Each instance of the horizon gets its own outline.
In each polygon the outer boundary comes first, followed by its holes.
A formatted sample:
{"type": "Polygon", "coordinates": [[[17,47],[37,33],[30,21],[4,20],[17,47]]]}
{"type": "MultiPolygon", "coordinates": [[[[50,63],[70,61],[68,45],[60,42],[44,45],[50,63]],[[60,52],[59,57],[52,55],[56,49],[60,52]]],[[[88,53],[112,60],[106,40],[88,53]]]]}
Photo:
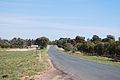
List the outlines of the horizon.
{"type": "MultiPolygon", "coordinates": [[[[87,41],[87,39],[93,39],[91,38],[95,35],[92,35],[92,37],[87,38],[84,36],[76,35],[76,36],[72,38],[68,37],[61,37],[57,39],[53,40],[52,40],[48,37],[44,36],[33,38],[27,38],[15,37],[9,39],[0,37],[0,39],[11,40],[14,38],[16,38],[25,39],[23,40],[27,39],[36,40],[34,39],[45,37],[49,39],[51,41],[59,40],[61,38],[67,38],[74,39],[78,36],[83,37],[85,37],[85,41],[87,41]]],[[[115,41],[119,41],[120,37],[116,38],[114,37],[116,36],[112,35],[115,39],[115,41]]],[[[103,38],[97,35],[99,38],[103,39],[107,38],[107,34],[106,37],[103,38]]]]}
{"type": "Polygon", "coordinates": [[[73,0],[75,1],[69,0],[65,0],[57,1],[53,0],[51,1],[47,0],[43,1],[35,0],[34,1],[30,0],[19,0],[21,1],[15,0],[10,0],[12,1],[6,0],[1,0],[0,3],[0,37],[4,39],[11,39],[15,37],[21,37],[19,38],[29,39],[27,38],[33,39],[44,36],[50,38],[48,39],[53,40],[58,39],[62,37],[75,38],[77,35],[86,37],[86,39],[88,38],[92,38],[93,35],[97,35],[102,38],[105,38],[107,34],[108,35],[112,35],[116,37],[115,38],[117,41],[119,36],[120,37],[120,11],[120,4],[119,6],[120,1],[116,0],[105,0],[107,1],[101,0],[73,0]]]}

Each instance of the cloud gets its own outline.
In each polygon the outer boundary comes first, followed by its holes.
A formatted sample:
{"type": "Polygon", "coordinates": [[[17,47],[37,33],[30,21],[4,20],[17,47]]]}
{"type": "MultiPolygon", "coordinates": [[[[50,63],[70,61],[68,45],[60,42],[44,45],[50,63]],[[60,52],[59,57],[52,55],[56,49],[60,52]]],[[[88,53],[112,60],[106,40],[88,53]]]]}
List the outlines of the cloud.
{"type": "Polygon", "coordinates": [[[27,17],[22,16],[4,15],[0,15],[0,25],[4,25],[4,27],[7,26],[11,26],[11,27],[15,26],[15,27],[19,26],[23,25],[21,26],[26,26],[27,28],[31,27],[42,28],[49,28],[53,29],[66,30],[74,30],[72,31],[77,30],[75,31],[81,30],[82,32],[86,31],[89,32],[93,31],[91,32],[95,31],[94,32],[104,31],[102,32],[107,32],[111,31],[114,32],[114,31],[115,30],[115,32],[119,32],[118,31],[118,29],[113,29],[111,29],[107,27],[93,26],[83,26],[74,24],[70,24],[69,22],[69,24],[57,23],[50,22],[51,20],[55,20],[64,19],[62,20],[67,19],[79,19],[79,17],[72,17],[56,16],[31,16],[33,17],[29,16],[25,16],[27,17]],[[47,21],[42,20],[44,19],[47,21]]]}
{"type": "Polygon", "coordinates": [[[102,35],[100,36],[104,35],[111,34],[119,36],[120,35],[119,30],[120,29],[116,29],[112,27],[111,28],[109,27],[103,26],[105,27],[101,26],[84,26],[76,24],[66,23],[62,23],[54,22],[55,20],[64,19],[62,20],[67,19],[76,19],[79,17],[72,17],[56,16],[25,16],[9,15],[0,15],[0,34],[1,34],[0,36],[16,36],[14,35],[19,36],[29,37],[31,36],[33,37],[41,35],[41,36],[43,35],[44,37],[44,35],[55,39],[57,36],[57,38],[61,36],[62,37],[69,36],[67,37],[72,37],[78,35],[85,35],[89,36],[95,34],[102,35]],[[52,23],[51,21],[52,19],[52,23]],[[7,34],[8,33],[10,34],[7,34]]]}
{"type": "Polygon", "coordinates": [[[34,22],[32,23],[39,22],[45,20],[58,20],[63,19],[61,20],[70,19],[83,19],[79,17],[73,17],[69,16],[71,17],[67,16],[20,16],[14,15],[4,14],[0,14],[0,23],[11,23],[18,24],[22,24],[27,23],[25,24],[29,23],[34,22]]]}

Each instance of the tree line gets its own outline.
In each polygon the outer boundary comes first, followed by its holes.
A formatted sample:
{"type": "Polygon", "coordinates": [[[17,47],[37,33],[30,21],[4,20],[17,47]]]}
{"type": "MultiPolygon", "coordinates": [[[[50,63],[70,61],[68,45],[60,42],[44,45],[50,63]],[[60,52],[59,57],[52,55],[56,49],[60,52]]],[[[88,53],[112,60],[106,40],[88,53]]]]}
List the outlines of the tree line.
{"type": "Polygon", "coordinates": [[[5,39],[1,39],[0,37],[0,48],[26,48],[31,46],[32,45],[38,45],[41,49],[46,48],[48,44],[53,45],[57,45],[57,46],[62,48],[66,50],[67,51],[73,51],[71,52],[79,51],[84,54],[86,55],[95,56],[93,55],[98,56],[104,56],[108,57],[113,58],[116,60],[120,60],[120,36],[118,40],[115,40],[115,37],[112,35],[107,35],[105,39],[104,37],[103,39],[96,35],[92,35],[94,36],[90,39],[89,37],[86,41],[85,37],[81,36],[77,36],[73,39],[69,38],[60,38],[59,40],[51,41],[46,37],[42,37],[35,39],[30,39],[14,38],[10,40],[5,39]]]}
{"type": "Polygon", "coordinates": [[[86,55],[95,56],[93,55],[98,56],[103,56],[112,58],[116,60],[120,60],[120,38],[119,36],[119,40],[115,40],[115,37],[112,35],[108,35],[106,36],[108,37],[104,38],[103,39],[96,35],[92,35],[94,36],[90,39],[89,37],[86,41],[85,38],[86,37],[80,36],[76,36],[75,39],[65,38],[61,38],[58,40],[53,41],[52,43],[58,46],[59,47],[60,47],[68,51],[73,51],[71,52],[79,51],[84,54],[86,55]]]}
{"type": "Polygon", "coordinates": [[[32,45],[37,45],[41,48],[46,48],[49,43],[49,39],[45,37],[41,37],[34,40],[35,39],[28,39],[16,38],[16,37],[10,40],[4,39],[2,39],[0,37],[0,48],[27,48],[31,46],[32,45]]]}

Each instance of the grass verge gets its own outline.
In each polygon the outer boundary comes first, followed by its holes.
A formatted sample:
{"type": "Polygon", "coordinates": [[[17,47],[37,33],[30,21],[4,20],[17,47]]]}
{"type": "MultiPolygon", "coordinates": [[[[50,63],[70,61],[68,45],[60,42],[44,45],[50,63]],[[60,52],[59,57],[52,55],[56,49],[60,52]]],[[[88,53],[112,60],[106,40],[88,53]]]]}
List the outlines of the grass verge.
{"type": "Polygon", "coordinates": [[[38,59],[34,50],[32,51],[21,51],[23,52],[19,51],[0,51],[0,80],[20,80],[21,78],[22,77],[27,76],[31,76],[36,74],[41,71],[41,72],[47,67],[46,63],[47,64],[46,60],[47,56],[47,49],[43,49],[38,51],[38,55],[41,55],[41,60],[40,58],[38,62],[37,58],[38,59]]]}
{"type": "Polygon", "coordinates": [[[113,63],[112,58],[110,58],[99,56],[88,56],[81,53],[80,52],[78,53],[74,52],[76,53],[72,53],[71,51],[66,51],[62,49],[57,48],[59,49],[57,50],[64,52],[64,53],[78,58],[90,61],[103,64],[108,64],[114,66],[120,66],[120,62],[114,62],[113,63]]]}

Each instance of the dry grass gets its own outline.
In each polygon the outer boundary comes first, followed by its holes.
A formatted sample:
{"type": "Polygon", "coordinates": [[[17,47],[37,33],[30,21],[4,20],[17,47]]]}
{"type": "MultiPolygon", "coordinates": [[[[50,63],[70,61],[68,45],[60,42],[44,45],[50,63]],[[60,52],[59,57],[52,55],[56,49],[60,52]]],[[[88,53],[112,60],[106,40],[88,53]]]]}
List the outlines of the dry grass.
{"type": "Polygon", "coordinates": [[[41,54],[41,61],[37,62],[36,61],[36,55],[34,50],[32,51],[21,51],[23,52],[19,51],[0,51],[0,80],[19,80],[22,78],[20,77],[26,76],[30,76],[36,74],[41,71],[42,72],[46,67],[47,62],[46,64],[47,49],[42,49],[44,50],[39,50],[39,54],[41,54]]]}

